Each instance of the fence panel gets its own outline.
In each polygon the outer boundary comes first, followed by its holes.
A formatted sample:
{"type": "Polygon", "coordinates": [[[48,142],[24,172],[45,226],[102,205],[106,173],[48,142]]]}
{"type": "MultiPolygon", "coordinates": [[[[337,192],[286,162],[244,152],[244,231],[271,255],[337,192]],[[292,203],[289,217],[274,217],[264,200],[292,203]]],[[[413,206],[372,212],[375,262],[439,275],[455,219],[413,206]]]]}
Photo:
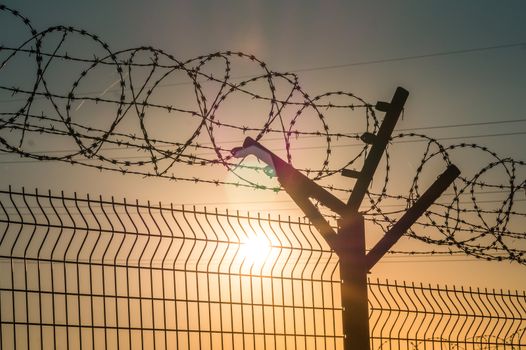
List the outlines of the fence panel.
{"type": "Polygon", "coordinates": [[[371,281],[369,281],[371,339],[372,349],[514,349],[526,348],[526,293],[497,290],[432,286],[371,281]]]}
{"type": "Polygon", "coordinates": [[[182,349],[265,349],[270,348],[315,349],[335,349],[341,347],[342,335],[337,257],[321,242],[306,224],[213,212],[119,201],[46,194],[6,191],[1,192],[0,283],[1,343],[3,349],[83,348],[182,349]]]}
{"type": "MultiPolygon", "coordinates": [[[[184,208],[98,198],[32,193],[9,190],[0,192],[0,344],[2,349],[111,349],[168,349],[343,349],[342,314],[338,258],[308,224],[284,220],[184,208]]],[[[526,295],[517,293],[411,285],[375,281],[369,284],[372,349],[456,349],[525,348],[526,295]]]]}

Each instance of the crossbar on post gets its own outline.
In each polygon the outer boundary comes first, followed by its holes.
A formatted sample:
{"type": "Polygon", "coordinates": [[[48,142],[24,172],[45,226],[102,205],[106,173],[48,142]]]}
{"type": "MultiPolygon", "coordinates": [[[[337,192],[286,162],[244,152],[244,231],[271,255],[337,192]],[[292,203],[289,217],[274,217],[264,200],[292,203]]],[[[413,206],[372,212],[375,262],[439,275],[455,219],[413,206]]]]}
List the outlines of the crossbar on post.
{"type": "Polygon", "coordinates": [[[369,252],[366,257],[367,270],[371,269],[400,238],[410,227],[440,196],[460,174],[460,170],[455,165],[450,165],[424,193],[415,203],[393,226],[385,235],[369,252]]]}
{"type": "MultiPolygon", "coordinates": [[[[372,145],[371,150],[365,161],[362,169],[359,173],[357,180],[347,204],[351,211],[357,212],[381,158],[390,139],[392,133],[402,111],[409,94],[409,92],[402,87],[398,87],[390,103],[386,104],[387,112],[377,134],[372,139],[372,145]]],[[[345,170],[342,174],[345,174],[345,170]]]]}

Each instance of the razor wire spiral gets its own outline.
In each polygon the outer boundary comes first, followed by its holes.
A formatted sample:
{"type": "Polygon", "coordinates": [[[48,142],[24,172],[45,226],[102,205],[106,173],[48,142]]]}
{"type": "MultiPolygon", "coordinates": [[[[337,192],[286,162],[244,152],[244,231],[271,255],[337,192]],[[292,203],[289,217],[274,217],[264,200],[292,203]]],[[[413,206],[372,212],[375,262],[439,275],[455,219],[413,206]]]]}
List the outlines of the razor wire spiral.
{"type": "MultiPolygon", "coordinates": [[[[281,191],[274,180],[261,179],[265,168],[232,159],[231,151],[246,135],[264,143],[277,145],[284,159],[329,190],[345,195],[351,191],[329,183],[345,168],[359,168],[370,146],[359,142],[362,132],[375,133],[380,125],[373,105],[350,92],[336,91],[311,95],[302,87],[297,74],[275,72],[255,56],[241,52],[225,51],[183,60],[151,46],[115,51],[97,35],[69,26],[53,26],[40,31],[35,30],[30,21],[17,11],[0,5],[0,17],[12,24],[12,31],[27,36],[21,40],[2,37],[0,44],[0,151],[35,160],[55,160],[109,171],[180,181],[281,191]],[[230,177],[210,178],[216,171],[197,176],[194,170],[223,168],[230,177]],[[349,160],[341,161],[336,152],[339,147],[348,150],[355,146],[349,160]],[[58,147],[44,152],[32,150],[34,142],[58,147]],[[306,162],[301,150],[312,150],[306,162]],[[341,114],[352,116],[342,122],[341,114]],[[315,168],[308,168],[316,160],[315,168]]],[[[409,189],[401,194],[390,189],[393,151],[387,150],[381,184],[368,193],[369,206],[362,209],[366,219],[386,232],[399,215],[418,198],[428,170],[454,162],[458,153],[471,152],[471,157],[487,159],[487,163],[471,174],[463,169],[463,175],[455,182],[452,195],[433,205],[407,235],[446,248],[424,253],[462,253],[488,260],[510,260],[525,264],[524,199],[526,180],[523,161],[503,157],[480,145],[463,143],[443,146],[437,139],[414,133],[403,133],[392,137],[390,149],[400,143],[421,142],[423,151],[409,189]],[[479,193],[494,193],[498,201],[481,201],[479,193]],[[385,203],[396,203],[400,209],[390,210],[385,203]]]]}

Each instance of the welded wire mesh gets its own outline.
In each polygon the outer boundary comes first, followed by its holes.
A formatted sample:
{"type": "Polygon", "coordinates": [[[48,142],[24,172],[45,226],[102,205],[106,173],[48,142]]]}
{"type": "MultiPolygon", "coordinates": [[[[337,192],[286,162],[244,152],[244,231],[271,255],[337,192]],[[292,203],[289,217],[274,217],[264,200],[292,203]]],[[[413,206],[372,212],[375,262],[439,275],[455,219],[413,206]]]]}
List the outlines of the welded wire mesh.
{"type": "Polygon", "coordinates": [[[402,284],[376,281],[369,281],[371,339],[372,349],[517,349],[526,348],[526,292],[466,288],[446,287],[426,285],[402,284]]]}
{"type": "Polygon", "coordinates": [[[55,349],[60,348],[105,349],[122,348],[145,349],[234,349],[302,348],[331,349],[341,348],[342,340],[341,313],[337,259],[305,224],[204,211],[122,201],[59,196],[45,194],[5,191],[0,193],[2,231],[0,240],[1,276],[0,289],[1,339],[2,349],[55,349]],[[260,250],[247,249],[256,236],[260,250]]]}
{"type": "MultiPolygon", "coordinates": [[[[46,194],[9,190],[0,191],[0,343],[2,349],[107,349],[111,348],[134,349],[343,349],[342,314],[338,258],[307,223],[219,212],[110,199],[46,194]]],[[[526,295],[510,292],[430,287],[382,282],[369,282],[372,349],[482,349],[507,347],[517,349],[526,347],[526,295]]]]}

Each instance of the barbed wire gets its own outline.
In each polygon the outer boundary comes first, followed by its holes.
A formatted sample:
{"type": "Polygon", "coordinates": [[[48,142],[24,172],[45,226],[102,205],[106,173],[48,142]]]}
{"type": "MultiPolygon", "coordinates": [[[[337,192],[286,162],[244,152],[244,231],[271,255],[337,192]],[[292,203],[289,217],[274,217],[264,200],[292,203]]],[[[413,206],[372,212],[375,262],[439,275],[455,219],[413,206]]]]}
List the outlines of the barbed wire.
{"type": "MultiPolygon", "coordinates": [[[[265,166],[231,158],[232,141],[249,136],[263,143],[328,190],[344,195],[351,191],[344,186],[333,183],[344,168],[360,169],[370,147],[360,141],[360,134],[377,132],[379,124],[374,105],[350,92],[334,91],[309,94],[301,85],[297,73],[272,71],[263,61],[252,55],[236,51],[223,51],[183,60],[154,47],[141,47],[115,51],[99,36],[71,26],[53,26],[40,31],[35,30],[28,18],[14,10],[0,4],[1,24],[10,28],[9,35],[0,41],[0,151],[39,161],[55,160],[111,172],[161,178],[175,181],[244,187],[278,192],[282,190],[274,179],[265,177],[265,166]],[[46,144],[47,153],[37,149],[40,144],[46,144]],[[197,168],[210,169],[203,174],[197,168]]],[[[454,162],[463,170],[462,176],[454,182],[452,195],[433,205],[407,235],[418,240],[487,260],[510,260],[525,264],[525,211],[521,196],[526,193],[526,180],[523,161],[502,157],[485,147],[472,143],[444,145],[435,138],[411,132],[394,135],[387,151],[380,181],[368,192],[368,203],[361,208],[368,221],[386,232],[404,210],[387,209],[394,204],[409,207],[420,195],[420,190],[439,169],[454,162]],[[407,191],[393,191],[391,184],[394,151],[401,143],[422,142],[417,166],[407,191]],[[455,160],[467,152],[470,160],[479,160],[484,163],[467,169],[455,160]],[[492,201],[480,201],[476,195],[485,191],[495,191],[492,201]]]]}

